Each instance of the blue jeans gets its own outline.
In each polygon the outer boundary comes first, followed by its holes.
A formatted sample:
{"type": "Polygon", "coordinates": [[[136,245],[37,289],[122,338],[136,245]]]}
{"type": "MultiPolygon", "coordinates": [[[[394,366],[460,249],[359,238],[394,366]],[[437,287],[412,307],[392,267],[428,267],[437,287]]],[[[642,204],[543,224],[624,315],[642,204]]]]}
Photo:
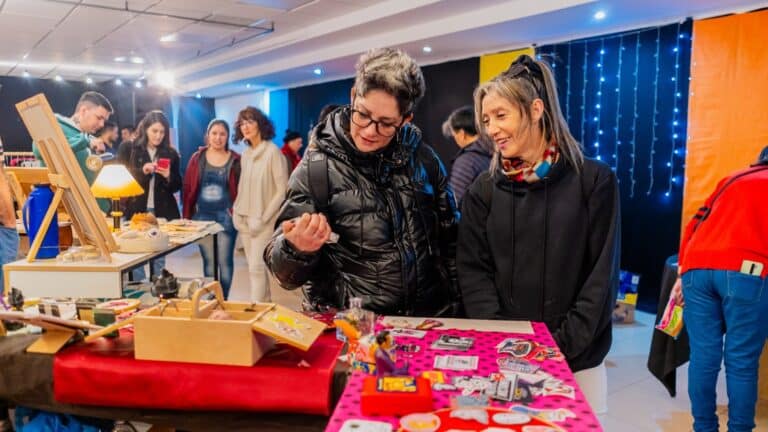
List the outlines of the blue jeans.
{"type": "MultiPolygon", "coordinates": [[[[229,297],[228,296],[232,282],[234,266],[234,250],[237,233],[233,225],[231,217],[227,211],[212,213],[198,213],[193,216],[192,220],[212,220],[217,222],[224,227],[224,231],[217,233],[218,251],[219,277],[225,299],[229,297]]],[[[198,243],[203,262],[204,276],[208,277],[212,277],[214,273],[213,244],[212,239],[198,243]]]]}
{"type": "Polygon", "coordinates": [[[759,360],[768,332],[768,293],[762,293],[766,287],[766,279],[733,271],[715,270],[690,270],[682,275],[682,283],[685,302],[684,321],[690,340],[689,393],[696,432],[718,431],[718,420],[716,414],[716,383],[722,359],[724,358],[729,406],[728,431],[733,432],[750,431],[754,429],[755,407],[757,399],[757,389],[759,360]]]}
{"type": "Polygon", "coordinates": [[[17,258],[19,242],[19,237],[15,227],[10,227],[0,226],[0,295],[2,295],[4,291],[4,278],[2,270],[2,265],[16,260],[17,258]]]}

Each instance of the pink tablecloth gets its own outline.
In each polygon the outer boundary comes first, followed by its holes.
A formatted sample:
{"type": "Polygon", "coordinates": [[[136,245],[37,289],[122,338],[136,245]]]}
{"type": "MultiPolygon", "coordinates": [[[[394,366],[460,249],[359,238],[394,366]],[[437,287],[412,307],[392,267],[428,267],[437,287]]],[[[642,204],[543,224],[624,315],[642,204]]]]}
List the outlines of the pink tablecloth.
{"type": "MultiPolygon", "coordinates": [[[[447,381],[451,381],[453,376],[488,376],[499,371],[496,359],[500,356],[496,349],[497,344],[507,338],[512,337],[531,340],[543,345],[557,347],[546,327],[543,323],[532,323],[534,334],[521,334],[456,330],[431,330],[423,339],[405,338],[398,337],[396,342],[421,345],[420,352],[414,355],[410,362],[410,374],[417,375],[424,371],[433,370],[434,355],[475,355],[479,357],[478,370],[461,372],[443,371],[447,381]],[[474,337],[475,341],[472,349],[467,352],[455,351],[433,350],[428,347],[442,334],[474,337]]],[[[568,432],[594,432],[602,430],[601,426],[579,388],[567,363],[550,360],[541,363],[531,360],[532,363],[541,365],[541,369],[556,378],[575,388],[575,399],[556,396],[539,396],[528,407],[548,409],[566,408],[577,416],[555,424],[568,432]]],[[[350,379],[327,427],[325,432],[338,432],[347,419],[366,419],[390,422],[396,431],[400,426],[399,419],[392,417],[366,417],[360,413],[360,400],[364,374],[356,371],[350,379]]],[[[450,407],[450,397],[459,393],[455,391],[433,391],[434,410],[450,407]]],[[[493,401],[493,406],[503,408],[513,404],[493,401]]]]}

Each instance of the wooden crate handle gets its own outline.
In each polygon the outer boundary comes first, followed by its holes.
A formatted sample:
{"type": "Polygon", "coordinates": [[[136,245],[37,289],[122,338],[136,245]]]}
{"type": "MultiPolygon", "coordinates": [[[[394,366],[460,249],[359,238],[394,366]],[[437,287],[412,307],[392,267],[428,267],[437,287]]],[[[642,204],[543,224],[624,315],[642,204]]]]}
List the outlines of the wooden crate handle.
{"type": "Polygon", "coordinates": [[[200,289],[193,294],[192,301],[192,318],[198,319],[203,318],[203,314],[218,305],[223,305],[224,300],[222,287],[218,281],[214,281],[200,289]],[[200,303],[202,296],[207,293],[213,293],[216,300],[207,304],[201,309],[200,307],[200,303]]]}

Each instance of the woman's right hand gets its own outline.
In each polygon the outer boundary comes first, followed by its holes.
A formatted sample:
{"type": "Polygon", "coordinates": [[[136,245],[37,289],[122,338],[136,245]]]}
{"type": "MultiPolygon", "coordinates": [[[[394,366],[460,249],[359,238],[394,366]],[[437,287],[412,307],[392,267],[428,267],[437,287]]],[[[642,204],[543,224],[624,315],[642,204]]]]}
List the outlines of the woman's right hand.
{"type": "Polygon", "coordinates": [[[156,168],[155,164],[151,162],[150,162],[143,164],[142,170],[145,175],[148,175],[154,173],[156,168]]]}
{"type": "Polygon", "coordinates": [[[283,222],[282,227],[285,237],[294,249],[303,253],[314,253],[321,249],[324,244],[329,240],[332,230],[326,218],[323,214],[316,213],[314,214],[304,213],[300,218],[283,222]]]}
{"type": "Polygon", "coordinates": [[[670,296],[675,299],[675,303],[683,308],[685,303],[682,291],[682,285],[681,278],[678,277],[672,289],[670,296]]]}

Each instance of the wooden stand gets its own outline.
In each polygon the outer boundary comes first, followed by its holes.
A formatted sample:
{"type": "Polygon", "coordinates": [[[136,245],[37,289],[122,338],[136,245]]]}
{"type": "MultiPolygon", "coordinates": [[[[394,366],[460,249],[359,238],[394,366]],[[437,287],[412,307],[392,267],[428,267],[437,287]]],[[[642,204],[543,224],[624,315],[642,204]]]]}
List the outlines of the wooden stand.
{"type": "Polygon", "coordinates": [[[74,330],[69,329],[53,330],[49,329],[44,332],[41,337],[27,348],[25,352],[48,354],[53,354],[57,352],[75,336],[77,332],[74,330]]]}
{"type": "MultiPolygon", "coordinates": [[[[62,201],[71,218],[73,228],[82,244],[96,246],[101,252],[107,262],[112,262],[111,252],[117,251],[118,247],[91,191],[87,181],[44,95],[40,94],[16,104],[16,107],[24,123],[33,139],[48,170],[51,183],[56,186],[56,191],[51,205],[46,213],[40,232],[46,233],[58,205],[62,201]]],[[[43,239],[42,235],[35,238],[27,258],[28,263],[34,261],[43,239]]]]}

